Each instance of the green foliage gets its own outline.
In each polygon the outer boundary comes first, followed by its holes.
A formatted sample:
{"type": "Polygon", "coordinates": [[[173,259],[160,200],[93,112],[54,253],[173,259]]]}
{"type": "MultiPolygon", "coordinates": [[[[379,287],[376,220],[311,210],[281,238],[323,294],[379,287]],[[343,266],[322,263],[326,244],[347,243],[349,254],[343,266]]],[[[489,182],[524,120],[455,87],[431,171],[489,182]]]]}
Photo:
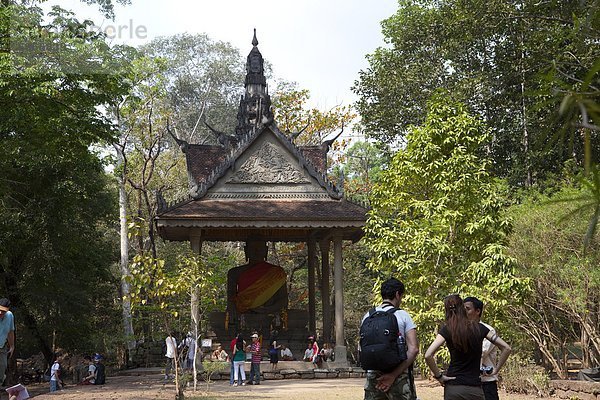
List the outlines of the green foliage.
{"type": "Polygon", "coordinates": [[[445,95],[438,95],[429,104],[427,117],[423,126],[414,128],[407,134],[407,147],[397,153],[373,190],[371,200],[372,208],[365,228],[367,244],[373,255],[368,264],[383,279],[392,275],[405,282],[407,290],[403,303],[418,324],[423,347],[428,345],[436,331],[437,324],[443,320],[442,299],[449,293],[479,296],[487,305],[490,315],[500,317],[506,304],[517,302],[526,291],[527,279],[516,277],[514,260],[505,254],[505,244],[510,227],[509,220],[502,215],[503,202],[498,193],[497,184],[488,173],[486,160],[477,155],[488,138],[488,133],[482,123],[468,113],[463,105],[455,102],[445,95]]]}
{"type": "Polygon", "coordinates": [[[206,393],[209,393],[211,380],[213,376],[213,374],[229,370],[230,364],[229,362],[215,361],[203,361],[202,363],[206,385],[206,393]]]}
{"type": "Polygon", "coordinates": [[[296,84],[286,83],[280,83],[273,97],[273,109],[275,117],[279,127],[282,131],[292,133],[297,132],[305,128],[305,131],[297,138],[296,143],[303,145],[318,145],[330,134],[339,130],[342,125],[348,126],[355,119],[356,115],[351,106],[336,106],[329,110],[325,111],[315,108],[311,108],[307,105],[310,98],[310,92],[306,89],[299,89],[296,84]]]}
{"type": "Polygon", "coordinates": [[[213,40],[205,34],[181,34],[155,39],[140,49],[141,53],[150,59],[162,59],[166,63],[162,75],[165,80],[165,89],[168,95],[164,100],[165,106],[172,115],[172,123],[181,139],[186,140],[191,143],[217,143],[215,135],[201,122],[205,120],[213,127],[227,133],[233,132],[237,123],[236,116],[240,96],[243,92],[244,68],[245,63],[239,52],[228,43],[213,40]]]}
{"type": "MultiPolygon", "coordinates": [[[[590,98],[598,99],[598,76],[588,80],[589,73],[596,71],[600,54],[597,44],[599,36],[600,5],[599,1],[577,2],[553,2],[497,0],[483,1],[431,0],[400,0],[397,13],[382,22],[382,30],[387,44],[368,56],[369,68],[361,72],[354,90],[360,96],[357,106],[366,134],[384,143],[392,143],[405,137],[411,125],[423,123],[426,115],[426,102],[438,88],[444,88],[461,100],[491,128],[492,139],[486,149],[494,162],[491,167],[495,175],[508,178],[511,186],[529,185],[560,167],[563,161],[575,155],[582,165],[584,141],[578,130],[582,123],[580,105],[590,106],[590,98]],[[554,134],[571,137],[571,152],[556,144],[554,134]],[[563,121],[557,118],[561,101],[565,112],[563,121]],[[568,131],[561,130],[567,119],[568,131]]],[[[596,150],[600,145],[597,135],[587,135],[596,150]]]]}
{"type": "Polygon", "coordinates": [[[544,366],[555,371],[560,376],[567,377],[566,359],[579,358],[586,368],[600,363],[599,329],[600,323],[600,272],[598,268],[598,244],[596,239],[591,240],[585,253],[581,245],[582,237],[586,235],[586,216],[579,212],[586,204],[587,188],[566,188],[555,194],[549,199],[545,196],[533,194],[521,204],[510,208],[514,221],[514,232],[510,238],[510,254],[518,260],[519,275],[529,277],[532,282],[532,290],[520,305],[510,305],[513,321],[521,331],[526,332],[532,346],[540,351],[544,366]],[[581,342],[581,353],[574,352],[572,347],[575,342],[581,342]]]}
{"type": "Polygon", "coordinates": [[[131,301],[134,312],[145,310],[160,320],[163,325],[174,331],[190,330],[189,317],[189,307],[181,307],[189,303],[192,290],[197,289],[199,293],[198,304],[201,319],[206,318],[209,312],[225,307],[226,292],[225,287],[227,269],[234,265],[234,261],[226,255],[219,252],[208,251],[202,256],[193,253],[189,250],[185,251],[179,248],[179,254],[175,263],[168,263],[163,259],[154,259],[148,254],[139,254],[134,257],[130,265],[131,276],[129,280],[131,287],[131,301]]]}
{"type": "Polygon", "coordinates": [[[103,170],[103,164],[90,148],[99,142],[113,140],[115,129],[101,112],[111,98],[126,92],[127,86],[117,73],[123,64],[122,49],[110,48],[100,36],[78,36],[71,33],[85,30],[87,23],[80,23],[69,13],[56,7],[43,27],[41,9],[13,5],[0,8],[1,48],[13,50],[0,53],[0,170],[0,291],[11,299],[15,307],[20,336],[27,344],[19,348],[26,354],[33,349],[33,343],[50,358],[54,332],[57,345],[67,349],[89,349],[96,326],[112,320],[113,280],[109,268],[115,257],[110,236],[105,234],[115,210],[114,196],[103,170]],[[37,45],[46,45],[47,52],[39,52],[37,45]],[[92,317],[101,310],[104,317],[92,317]]]}
{"type": "Polygon", "coordinates": [[[344,191],[345,195],[353,199],[357,199],[366,203],[373,186],[377,180],[385,166],[387,161],[383,151],[373,144],[368,142],[357,142],[352,145],[344,152],[335,166],[332,174],[338,178],[334,181],[339,181],[339,177],[343,172],[344,178],[344,191]]]}

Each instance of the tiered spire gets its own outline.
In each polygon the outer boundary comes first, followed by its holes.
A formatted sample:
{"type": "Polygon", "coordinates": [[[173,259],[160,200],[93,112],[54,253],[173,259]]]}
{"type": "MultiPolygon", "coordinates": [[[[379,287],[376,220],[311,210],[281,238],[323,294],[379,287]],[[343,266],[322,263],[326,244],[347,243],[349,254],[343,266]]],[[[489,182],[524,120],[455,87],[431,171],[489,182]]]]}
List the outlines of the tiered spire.
{"type": "Polygon", "coordinates": [[[238,121],[238,125],[235,132],[239,135],[243,135],[269,122],[273,119],[270,96],[269,97],[266,81],[264,74],[264,60],[260,52],[257,47],[258,43],[256,35],[256,29],[254,29],[254,36],[252,42],[253,47],[248,56],[246,64],[245,93],[241,98],[237,117],[238,121]]]}

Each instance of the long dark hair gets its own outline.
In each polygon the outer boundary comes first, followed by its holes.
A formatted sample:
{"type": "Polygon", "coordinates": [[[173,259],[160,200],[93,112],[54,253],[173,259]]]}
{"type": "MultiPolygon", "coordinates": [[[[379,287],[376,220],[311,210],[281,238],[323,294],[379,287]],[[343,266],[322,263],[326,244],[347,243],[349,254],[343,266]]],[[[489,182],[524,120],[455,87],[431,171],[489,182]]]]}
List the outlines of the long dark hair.
{"type": "Polygon", "coordinates": [[[472,342],[474,343],[477,339],[479,330],[477,322],[468,319],[462,298],[458,294],[453,294],[448,296],[444,299],[446,326],[450,334],[454,346],[464,353],[468,352],[472,342]]]}
{"type": "Polygon", "coordinates": [[[243,351],[243,342],[244,342],[242,337],[241,334],[237,336],[236,341],[236,346],[235,344],[236,351],[243,351]]]}

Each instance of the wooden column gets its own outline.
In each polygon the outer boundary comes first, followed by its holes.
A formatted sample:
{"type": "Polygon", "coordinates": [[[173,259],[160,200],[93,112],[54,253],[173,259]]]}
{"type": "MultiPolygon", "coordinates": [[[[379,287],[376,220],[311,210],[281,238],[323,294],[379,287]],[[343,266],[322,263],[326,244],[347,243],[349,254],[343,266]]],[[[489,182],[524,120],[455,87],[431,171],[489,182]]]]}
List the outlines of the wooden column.
{"type": "MultiPolygon", "coordinates": [[[[199,328],[199,311],[198,307],[200,294],[198,286],[191,289],[190,307],[191,305],[191,330],[194,334],[196,341],[199,337],[198,326],[199,328]]],[[[192,251],[196,254],[201,255],[202,247],[202,243],[201,236],[199,232],[195,232],[190,235],[190,242],[192,251]]]]}
{"type": "Polygon", "coordinates": [[[321,255],[321,292],[322,302],[323,324],[323,338],[325,342],[332,343],[332,338],[331,306],[330,299],[330,288],[329,281],[330,273],[329,254],[330,244],[329,240],[322,240],[319,244],[321,255]]]}
{"type": "MultiPolygon", "coordinates": [[[[199,332],[199,307],[198,309],[200,293],[199,286],[194,286],[191,291],[190,301],[191,311],[191,331],[195,340],[196,345],[195,348],[195,353],[193,359],[193,368],[194,384],[196,384],[196,378],[197,370],[196,368],[199,357],[199,352],[198,354],[199,347],[198,345],[200,337],[199,332]]],[[[190,234],[190,242],[192,251],[201,256],[202,248],[202,243],[201,232],[195,231],[190,234]]]]}
{"type": "Polygon", "coordinates": [[[335,335],[336,339],[335,352],[335,365],[347,365],[347,357],[344,334],[344,313],[343,290],[343,270],[342,247],[342,238],[338,236],[334,238],[334,277],[335,299],[335,335]]]}
{"type": "Polygon", "coordinates": [[[309,302],[308,306],[309,316],[309,329],[310,333],[316,335],[316,331],[315,290],[315,270],[317,261],[316,252],[316,241],[313,237],[309,238],[307,243],[308,245],[308,298],[309,302]]]}

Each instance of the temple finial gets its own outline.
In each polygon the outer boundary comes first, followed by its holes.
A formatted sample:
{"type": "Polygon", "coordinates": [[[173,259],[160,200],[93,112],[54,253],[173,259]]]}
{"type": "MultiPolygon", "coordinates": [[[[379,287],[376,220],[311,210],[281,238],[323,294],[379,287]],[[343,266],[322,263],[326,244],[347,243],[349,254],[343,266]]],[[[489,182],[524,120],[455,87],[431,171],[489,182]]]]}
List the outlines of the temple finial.
{"type": "Polygon", "coordinates": [[[254,28],[254,34],[252,42],[253,46],[257,47],[256,46],[258,45],[258,41],[256,35],[256,28],[254,28]]]}

